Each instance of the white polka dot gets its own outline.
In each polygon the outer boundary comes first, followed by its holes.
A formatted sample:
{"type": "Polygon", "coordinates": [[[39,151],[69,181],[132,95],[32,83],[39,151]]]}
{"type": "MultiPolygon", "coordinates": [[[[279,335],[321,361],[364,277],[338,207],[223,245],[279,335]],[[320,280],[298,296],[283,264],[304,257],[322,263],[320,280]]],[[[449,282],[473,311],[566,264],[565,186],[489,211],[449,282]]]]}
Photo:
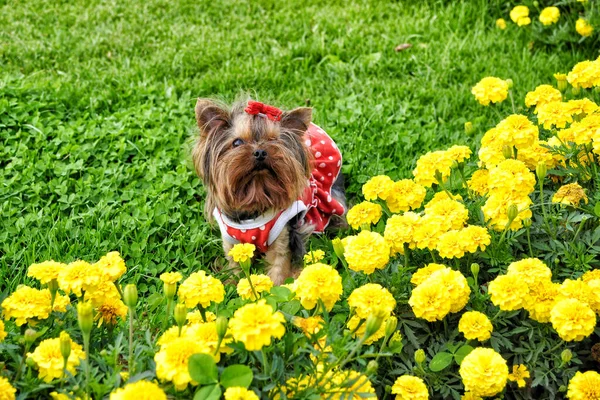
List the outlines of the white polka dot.
{"type": "Polygon", "coordinates": [[[241,229],[242,234],[243,233],[246,233],[248,231],[245,229],[241,229]]]}
{"type": "Polygon", "coordinates": [[[232,235],[233,238],[237,240],[237,237],[234,235],[232,235]]]}
{"type": "Polygon", "coordinates": [[[319,179],[322,181],[324,181],[325,178],[323,176],[319,179]]]}
{"type": "Polygon", "coordinates": [[[323,140],[321,140],[320,143],[324,145],[326,142],[323,140]]]}
{"type": "Polygon", "coordinates": [[[322,155],[322,153],[317,151],[314,155],[315,155],[316,158],[320,158],[322,155]]]}
{"type": "Polygon", "coordinates": [[[332,173],[328,173],[327,176],[331,177],[332,175],[332,173]]]}
{"type": "Polygon", "coordinates": [[[329,156],[329,158],[328,156],[329,160],[333,160],[333,156],[329,156]]]}
{"type": "Polygon", "coordinates": [[[327,197],[327,202],[331,202],[332,198],[329,194],[327,197]]]}
{"type": "Polygon", "coordinates": [[[263,244],[263,246],[267,247],[265,246],[267,246],[267,242],[265,241],[263,244]]]}
{"type": "Polygon", "coordinates": [[[258,228],[262,231],[265,230],[265,225],[263,225],[258,228]]]}
{"type": "Polygon", "coordinates": [[[256,240],[256,236],[252,236],[252,238],[251,236],[252,240],[256,240]]]}
{"type": "Polygon", "coordinates": [[[310,147],[312,143],[311,142],[308,138],[305,142],[306,146],[310,147]]]}
{"type": "Polygon", "coordinates": [[[320,163],[319,166],[321,168],[325,168],[326,166],[326,164],[324,163],[320,163]]]}
{"type": "Polygon", "coordinates": [[[341,164],[341,160],[338,160],[337,164],[338,168],[341,164]]]}

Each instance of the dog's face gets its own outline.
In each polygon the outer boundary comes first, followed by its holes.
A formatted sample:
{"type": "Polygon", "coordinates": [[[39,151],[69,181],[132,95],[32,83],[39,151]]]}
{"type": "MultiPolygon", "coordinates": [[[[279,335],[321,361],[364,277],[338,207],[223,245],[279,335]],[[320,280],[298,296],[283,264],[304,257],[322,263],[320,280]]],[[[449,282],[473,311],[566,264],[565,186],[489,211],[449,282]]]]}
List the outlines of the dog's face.
{"type": "Polygon", "coordinates": [[[263,115],[251,115],[244,111],[248,102],[238,103],[230,110],[210,100],[199,99],[195,108],[197,122],[200,130],[200,136],[192,154],[196,170],[207,188],[207,211],[212,213],[212,207],[216,206],[225,214],[236,219],[253,218],[270,209],[284,210],[302,194],[311,172],[311,154],[306,145],[303,136],[310,124],[312,113],[310,108],[299,108],[282,114],[280,121],[273,121],[263,115]]]}

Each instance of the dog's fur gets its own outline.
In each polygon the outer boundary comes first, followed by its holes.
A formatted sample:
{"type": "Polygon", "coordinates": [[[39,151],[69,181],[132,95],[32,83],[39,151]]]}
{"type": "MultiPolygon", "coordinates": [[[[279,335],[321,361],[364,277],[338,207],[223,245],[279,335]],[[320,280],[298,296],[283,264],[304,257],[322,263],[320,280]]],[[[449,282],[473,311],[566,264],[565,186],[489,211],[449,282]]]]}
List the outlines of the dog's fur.
{"type": "MultiPolygon", "coordinates": [[[[248,100],[235,103],[231,108],[209,99],[198,99],[195,112],[200,134],[192,153],[195,167],[207,190],[205,212],[208,219],[212,221],[212,210],[217,207],[234,222],[255,218],[270,210],[284,210],[302,195],[313,168],[311,161],[313,157],[302,138],[312,119],[312,109],[304,107],[284,112],[277,123],[267,118],[248,114],[244,110],[248,100]],[[265,150],[269,156],[262,163],[258,163],[252,153],[258,149],[265,150]],[[244,142],[240,146],[238,138],[244,142]]],[[[298,270],[292,266],[300,264],[305,251],[305,243],[312,230],[310,225],[302,225],[294,217],[264,255],[268,265],[268,274],[275,284],[281,284],[289,277],[296,275],[298,270]]],[[[338,181],[331,195],[344,202],[343,180],[338,181]]],[[[224,242],[226,256],[232,246],[224,242]]],[[[227,256],[231,267],[238,269],[237,265],[227,256]]]]}

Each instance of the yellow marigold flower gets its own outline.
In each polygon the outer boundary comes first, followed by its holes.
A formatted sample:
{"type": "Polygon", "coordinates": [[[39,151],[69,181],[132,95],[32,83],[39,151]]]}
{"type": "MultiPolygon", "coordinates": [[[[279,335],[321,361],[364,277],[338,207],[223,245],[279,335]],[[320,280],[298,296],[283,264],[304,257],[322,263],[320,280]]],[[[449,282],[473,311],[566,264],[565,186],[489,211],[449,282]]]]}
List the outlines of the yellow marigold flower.
{"type": "Polygon", "coordinates": [[[525,99],[525,104],[527,107],[538,106],[549,103],[554,102],[558,102],[562,101],[562,95],[560,91],[552,86],[547,84],[543,84],[538,86],[535,90],[527,93],[525,99]]]}
{"type": "Polygon", "coordinates": [[[160,351],[156,353],[154,358],[156,365],[156,376],[162,381],[169,381],[173,383],[177,391],[185,390],[189,383],[196,384],[189,375],[188,366],[189,357],[194,354],[203,353],[203,348],[202,344],[192,338],[185,336],[177,337],[167,343],[161,345],[160,351]]]}
{"type": "Polygon", "coordinates": [[[94,288],[102,282],[104,281],[100,270],[87,262],[80,260],[67,264],[67,267],[61,269],[59,273],[58,280],[59,287],[67,294],[74,293],[77,297],[81,297],[82,291],[86,291],[94,288]]]}
{"type": "MultiPolygon", "coordinates": [[[[38,345],[34,351],[27,354],[27,357],[31,357],[36,364],[39,373],[38,377],[48,383],[54,379],[63,377],[63,366],[64,360],[60,350],[60,338],[45,339],[38,345]]],[[[80,360],[85,358],[85,353],[82,349],[82,346],[71,340],[71,352],[67,362],[67,370],[73,375],[77,374],[76,367],[80,364],[80,360]]]]}
{"type": "Polygon", "coordinates": [[[557,82],[566,81],[567,81],[567,74],[561,73],[556,73],[552,76],[554,76],[557,81],[557,82]]]}
{"type": "Polygon", "coordinates": [[[451,228],[452,221],[447,220],[443,217],[436,215],[426,215],[421,218],[413,233],[413,240],[416,244],[417,248],[422,249],[427,248],[431,250],[435,250],[440,236],[451,228]]]}
{"type": "Polygon", "coordinates": [[[497,19],[495,24],[497,28],[501,29],[502,30],[506,29],[506,21],[502,18],[498,18],[500,19],[497,19]]]}
{"type": "Polygon", "coordinates": [[[459,194],[454,195],[445,191],[443,191],[435,193],[431,200],[424,206],[425,210],[427,210],[431,208],[438,203],[445,200],[454,200],[460,202],[463,200],[462,196],[459,194]]]}
{"type": "Polygon", "coordinates": [[[583,373],[579,371],[577,371],[574,376],[569,382],[567,394],[567,398],[570,400],[588,400],[600,398],[600,374],[595,371],[588,371],[583,373]]]}
{"type": "Polygon", "coordinates": [[[313,309],[317,304],[320,299],[322,301],[327,310],[332,310],[333,306],[340,298],[343,291],[342,284],[342,280],[339,274],[335,269],[328,265],[320,263],[316,263],[308,266],[303,269],[296,281],[296,294],[305,309],[313,309]]]}
{"type": "Polygon", "coordinates": [[[188,308],[193,308],[199,305],[205,308],[209,306],[211,302],[219,303],[223,301],[225,292],[223,284],[217,279],[206,274],[205,271],[199,271],[192,274],[179,286],[178,295],[181,302],[185,303],[188,308]]]}
{"type": "Polygon", "coordinates": [[[94,268],[100,271],[104,279],[108,280],[113,282],[120,278],[126,271],[126,266],[124,261],[121,257],[119,252],[114,251],[108,253],[100,258],[100,260],[93,264],[94,268]]]}
{"type": "Polygon", "coordinates": [[[585,19],[579,18],[576,22],[576,30],[581,36],[586,37],[591,36],[592,32],[593,33],[594,29],[585,19]]]}
{"type": "Polygon", "coordinates": [[[552,203],[560,203],[568,205],[578,205],[583,200],[586,205],[588,203],[588,199],[583,188],[577,183],[562,185],[554,195],[552,199],[552,203]]]}
{"type": "Polygon", "coordinates": [[[49,260],[41,263],[33,264],[28,268],[28,272],[27,276],[32,277],[38,280],[43,284],[46,284],[53,280],[58,279],[59,271],[67,266],[66,264],[53,261],[54,260],[49,260]]]}
{"type": "Polygon", "coordinates": [[[12,386],[7,378],[3,377],[0,376],[0,400],[15,400],[16,396],[16,389],[12,386]]]}
{"type": "Polygon", "coordinates": [[[488,293],[490,294],[492,303],[504,311],[512,311],[517,310],[523,307],[525,297],[528,293],[528,287],[521,277],[516,275],[500,275],[490,282],[488,288],[488,293]]]}
{"type": "Polygon", "coordinates": [[[461,400],[482,400],[482,398],[471,392],[466,392],[461,396],[461,400]]]}
{"type": "Polygon", "coordinates": [[[417,161],[416,167],[413,171],[413,175],[415,176],[415,182],[420,185],[427,187],[430,187],[434,184],[440,184],[435,177],[437,170],[441,174],[442,180],[446,180],[450,175],[453,161],[449,154],[445,151],[435,151],[433,152],[428,152],[420,157],[417,161]]]}
{"type": "Polygon", "coordinates": [[[404,244],[408,244],[410,248],[414,248],[416,244],[413,240],[413,235],[416,228],[419,224],[420,218],[418,214],[409,211],[401,215],[393,215],[387,220],[384,232],[384,239],[389,243],[392,253],[396,254],[397,253],[404,254],[404,244]]]}
{"type": "Polygon", "coordinates": [[[216,353],[218,338],[217,326],[216,322],[208,322],[204,323],[199,323],[188,325],[184,334],[182,330],[182,335],[193,340],[201,345],[201,353],[212,355],[215,359],[218,363],[220,359],[220,353],[231,353],[232,349],[226,345],[232,342],[232,339],[230,335],[226,335],[222,342],[218,353],[216,353]]]}
{"type": "Polygon", "coordinates": [[[489,170],[485,169],[480,169],[475,171],[467,183],[469,189],[470,189],[479,195],[482,196],[486,195],[488,191],[488,186],[489,170]]]}
{"type": "Polygon", "coordinates": [[[529,9],[527,6],[519,5],[520,6],[515,6],[510,12],[510,17],[513,22],[520,26],[524,25],[528,25],[530,22],[529,13],[529,9]]]}
{"type": "Polygon", "coordinates": [[[366,200],[370,201],[378,199],[386,200],[388,196],[394,182],[390,177],[384,175],[381,175],[370,178],[362,187],[362,192],[366,200]]]}
{"type": "Polygon", "coordinates": [[[484,341],[489,339],[493,330],[493,327],[490,321],[486,315],[477,311],[471,311],[464,313],[459,321],[458,328],[459,332],[463,333],[463,334],[467,340],[473,340],[484,341]]]}
{"type": "Polygon", "coordinates": [[[550,321],[550,314],[558,298],[560,289],[560,285],[552,282],[549,280],[539,280],[529,286],[529,292],[524,303],[524,307],[529,313],[531,319],[541,323],[546,323],[550,321]]]}
{"type": "Polygon", "coordinates": [[[499,103],[503,101],[507,98],[509,89],[507,81],[494,77],[485,77],[472,88],[471,92],[475,97],[478,102],[482,105],[487,106],[491,103],[499,103]]]}
{"type": "Polygon", "coordinates": [[[519,230],[522,226],[522,221],[527,218],[531,218],[532,213],[529,207],[532,203],[532,200],[528,197],[521,197],[511,198],[512,195],[504,191],[498,191],[498,193],[491,194],[482,208],[486,221],[489,221],[493,228],[498,231],[502,231],[505,230],[509,220],[507,213],[508,208],[511,204],[517,206],[519,212],[517,216],[513,221],[508,228],[512,230],[519,230]]]}
{"type": "Polygon", "coordinates": [[[229,387],[225,390],[224,397],[225,400],[259,400],[259,397],[252,391],[248,389],[241,387],[229,387]]]}
{"type": "Polygon", "coordinates": [[[424,282],[434,273],[438,271],[447,269],[447,267],[441,264],[431,263],[426,266],[419,269],[413,274],[410,281],[413,285],[417,286],[424,282]]]}
{"type": "Polygon", "coordinates": [[[532,285],[541,281],[550,281],[552,277],[552,273],[551,271],[544,262],[536,258],[527,258],[522,260],[511,263],[507,269],[507,275],[514,275],[521,278],[527,285],[532,285]]]}
{"type": "Polygon", "coordinates": [[[450,303],[450,313],[456,313],[463,309],[467,303],[471,292],[466,279],[459,271],[452,270],[451,268],[444,268],[443,270],[435,271],[422,285],[440,286],[446,289],[448,295],[445,300],[450,303]]]}
{"type": "Polygon", "coordinates": [[[310,251],[304,255],[304,260],[305,264],[311,264],[319,262],[323,259],[325,255],[325,251],[318,249],[320,250],[316,250],[310,251]]]}
{"type": "Polygon", "coordinates": [[[597,104],[587,98],[582,98],[584,99],[571,100],[566,103],[567,112],[573,115],[584,116],[589,115],[595,112],[599,108],[597,104]]]}
{"type": "Polygon", "coordinates": [[[558,8],[553,6],[551,7],[547,7],[542,10],[539,16],[539,19],[542,24],[547,26],[555,23],[559,21],[560,16],[560,12],[558,8]]]}
{"type": "Polygon", "coordinates": [[[112,301],[121,299],[121,297],[113,282],[106,280],[96,286],[92,286],[87,289],[85,296],[86,300],[90,300],[95,308],[102,304],[112,301]]]}
{"type": "Polygon", "coordinates": [[[455,145],[446,150],[446,151],[449,157],[453,160],[458,162],[459,163],[463,162],[467,159],[472,155],[471,149],[467,146],[455,145]]]}
{"type": "Polygon", "coordinates": [[[502,162],[505,158],[502,152],[502,146],[495,147],[491,146],[482,146],[479,150],[478,155],[479,161],[477,166],[482,167],[490,168],[495,166],[502,162]]]}
{"type": "MultiPolygon", "coordinates": [[[[348,321],[347,326],[351,331],[355,331],[353,337],[357,338],[361,338],[365,335],[366,329],[366,321],[355,315],[348,321]]],[[[386,320],[384,320],[382,324],[378,330],[367,339],[365,340],[364,344],[369,345],[376,342],[385,336],[385,324],[386,320]]]]}
{"type": "Polygon", "coordinates": [[[488,183],[489,191],[493,194],[507,194],[511,196],[517,195],[520,196],[527,196],[534,190],[536,181],[535,176],[522,161],[509,159],[501,162],[498,166],[491,169],[489,173],[488,183]]]}
{"type": "Polygon", "coordinates": [[[544,104],[536,108],[536,111],[538,119],[538,124],[543,126],[546,129],[550,129],[554,126],[557,128],[564,128],[567,123],[573,122],[569,106],[563,102],[553,102],[544,104]]]}
{"type": "Polygon", "coordinates": [[[300,317],[292,317],[292,323],[303,331],[305,335],[309,336],[317,334],[322,328],[324,324],[323,318],[319,316],[304,318],[300,317]]]}
{"type": "Polygon", "coordinates": [[[14,318],[17,326],[20,326],[33,319],[42,320],[48,318],[52,311],[65,312],[69,301],[68,297],[57,294],[53,309],[51,306],[51,295],[48,289],[39,290],[24,285],[18,287],[10,296],[3,300],[1,305],[3,310],[4,319],[14,318]]]}
{"type": "Polygon", "coordinates": [[[175,284],[179,282],[183,278],[181,273],[179,272],[167,272],[160,275],[160,280],[167,284],[175,284]]]}
{"type": "Polygon", "coordinates": [[[437,243],[436,248],[442,258],[463,258],[465,249],[464,243],[460,234],[458,230],[451,230],[447,232],[440,235],[439,239],[437,243]]]}
{"type": "Polygon", "coordinates": [[[234,245],[231,249],[228,254],[236,263],[242,263],[247,261],[251,259],[254,255],[256,248],[254,244],[248,243],[241,243],[234,245]]]}
{"type": "MultiPolygon", "coordinates": [[[[257,294],[260,295],[260,293],[267,292],[273,287],[273,283],[271,279],[266,275],[258,274],[251,274],[250,277],[252,283],[257,294]]],[[[240,297],[245,300],[249,299],[254,301],[257,300],[254,296],[252,289],[249,282],[247,278],[242,278],[238,283],[237,288],[237,292],[240,297]]]]}
{"type": "Polygon", "coordinates": [[[518,19],[517,22],[516,22],[518,26],[525,26],[530,24],[531,23],[531,19],[529,17],[525,17],[518,19]]]}
{"type": "Polygon", "coordinates": [[[368,201],[365,201],[356,205],[349,210],[346,216],[347,220],[349,224],[353,229],[357,229],[364,225],[374,225],[378,222],[381,217],[382,213],[382,207],[378,204],[372,203],[368,201]]]}
{"type": "Polygon", "coordinates": [[[535,142],[531,147],[520,149],[517,156],[518,160],[523,162],[531,171],[534,171],[540,162],[545,162],[548,168],[548,169],[556,167],[557,163],[553,155],[548,148],[541,145],[548,145],[548,143],[544,141],[535,142]]]}
{"type": "Polygon", "coordinates": [[[463,242],[463,247],[465,251],[471,253],[475,253],[479,249],[484,252],[486,248],[491,242],[491,238],[488,231],[486,227],[472,225],[468,225],[468,226],[459,231],[460,238],[463,242]]]}
{"type": "Polygon", "coordinates": [[[581,278],[583,281],[587,283],[593,280],[600,280],[600,269],[594,269],[584,273],[581,278]]]}
{"type": "Polygon", "coordinates": [[[427,387],[422,379],[418,377],[408,375],[404,375],[397,378],[392,388],[392,394],[396,394],[396,400],[425,400],[429,399],[429,392],[427,387]]]}
{"type": "Polygon", "coordinates": [[[355,289],[350,295],[347,300],[349,305],[354,311],[357,316],[362,319],[366,319],[371,315],[375,313],[390,316],[396,305],[396,301],[390,292],[385,288],[378,284],[369,283],[355,289]]]}
{"type": "Polygon", "coordinates": [[[358,235],[346,237],[341,241],[344,245],[344,256],[351,270],[367,274],[371,274],[377,269],[383,269],[388,264],[390,255],[390,246],[381,235],[375,232],[367,231],[361,231],[358,235]]]}
{"type": "Polygon", "coordinates": [[[539,140],[539,128],[529,120],[526,116],[518,114],[513,114],[501,121],[496,127],[495,135],[497,135],[497,141],[503,145],[513,146],[519,149],[529,147],[534,143],[539,140]]]}
{"type": "Polygon", "coordinates": [[[370,381],[367,376],[355,371],[349,370],[351,371],[335,371],[330,379],[325,379],[325,388],[324,392],[328,394],[322,398],[332,399],[333,400],[361,400],[367,397],[375,397],[375,391],[370,381]]]}
{"type": "Polygon", "coordinates": [[[521,365],[513,365],[513,369],[512,373],[508,375],[508,380],[515,382],[517,382],[518,388],[522,388],[526,386],[526,379],[530,377],[530,373],[525,365],[519,364],[521,365]]]}
{"type": "Polygon", "coordinates": [[[426,189],[422,186],[409,179],[404,179],[394,183],[385,202],[392,213],[396,213],[416,209],[420,207],[426,195],[426,189]]]}
{"type": "Polygon", "coordinates": [[[261,350],[265,346],[270,345],[273,337],[280,339],[285,333],[285,317],[278,311],[274,312],[271,306],[267,304],[265,300],[262,299],[255,303],[248,304],[235,311],[234,315],[229,321],[229,329],[232,335],[235,340],[244,344],[245,348],[249,351],[261,350]]]}
{"type": "MultiPolygon", "coordinates": [[[[182,326],[181,336],[179,334],[179,330],[178,326],[173,326],[166,330],[157,340],[156,344],[162,348],[165,345],[171,342],[180,337],[185,337],[187,330],[190,325],[182,326]]],[[[203,322],[198,322],[201,323],[203,322]]]]}
{"type": "Polygon", "coordinates": [[[565,341],[580,341],[592,334],[596,325],[596,315],[590,307],[576,299],[564,299],[556,303],[550,314],[550,321],[553,327],[557,332],[561,339],[565,341]]]}
{"type": "Polygon", "coordinates": [[[468,219],[468,211],[464,205],[457,201],[449,199],[445,199],[443,200],[437,201],[432,205],[428,204],[425,209],[425,216],[433,215],[449,221],[451,229],[462,229],[468,219]]]}
{"type": "Polygon", "coordinates": [[[117,317],[121,318],[125,318],[127,314],[128,309],[126,305],[122,302],[120,298],[111,298],[109,297],[101,304],[97,308],[98,313],[96,316],[99,320],[98,326],[100,326],[104,323],[112,326],[116,325],[117,321],[117,317]]]}
{"type": "Polygon", "coordinates": [[[589,285],[589,282],[585,282],[581,279],[575,280],[567,279],[561,284],[558,299],[559,300],[572,298],[580,301],[595,311],[600,311],[600,294],[589,285]]]}
{"type": "Polygon", "coordinates": [[[441,320],[450,312],[451,304],[448,300],[450,294],[440,280],[433,279],[429,278],[413,290],[409,299],[409,303],[416,317],[424,319],[430,322],[441,320]]]}
{"type": "Polygon", "coordinates": [[[459,370],[466,391],[472,392],[474,395],[482,397],[491,397],[501,392],[505,388],[508,377],[508,368],[506,362],[501,355],[492,349],[486,348],[476,348],[464,358],[459,370]]]}
{"type": "Polygon", "coordinates": [[[147,381],[141,380],[136,382],[128,384],[122,388],[117,389],[110,394],[110,400],[167,400],[167,397],[163,390],[155,383],[147,381]]]}
{"type": "Polygon", "coordinates": [[[6,338],[7,334],[5,330],[5,326],[3,321],[0,320],[0,342],[4,340],[6,338]]]}
{"type": "Polygon", "coordinates": [[[600,83],[600,62],[596,60],[594,61],[584,61],[576,64],[567,76],[567,81],[575,88],[590,88],[600,83]]]}

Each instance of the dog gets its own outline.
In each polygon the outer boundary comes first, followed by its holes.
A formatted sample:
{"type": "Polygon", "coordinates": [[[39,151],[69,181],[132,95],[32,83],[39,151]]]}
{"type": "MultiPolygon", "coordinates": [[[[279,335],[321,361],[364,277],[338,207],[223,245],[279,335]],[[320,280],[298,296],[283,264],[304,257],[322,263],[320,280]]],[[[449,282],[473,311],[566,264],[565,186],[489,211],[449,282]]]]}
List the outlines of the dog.
{"type": "Polygon", "coordinates": [[[192,155],[194,166],[206,189],[205,212],[208,219],[218,222],[223,242],[223,248],[231,268],[239,272],[239,266],[227,255],[232,246],[238,243],[252,243],[265,258],[267,273],[275,285],[282,285],[287,278],[296,277],[300,270],[309,234],[323,232],[326,227],[342,226],[346,209],[344,184],[341,172],[342,155],[337,146],[324,130],[312,123],[312,108],[302,107],[287,111],[252,100],[239,101],[230,108],[213,100],[198,98],[195,112],[199,133],[192,155]]]}

